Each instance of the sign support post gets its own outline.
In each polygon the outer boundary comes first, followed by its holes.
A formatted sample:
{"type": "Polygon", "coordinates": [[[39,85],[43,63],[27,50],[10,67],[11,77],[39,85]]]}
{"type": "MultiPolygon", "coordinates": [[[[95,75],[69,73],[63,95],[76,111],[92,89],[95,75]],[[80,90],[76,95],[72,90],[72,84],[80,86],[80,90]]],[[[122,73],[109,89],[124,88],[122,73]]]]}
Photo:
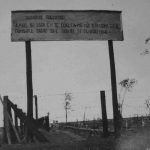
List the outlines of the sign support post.
{"type": "Polygon", "coordinates": [[[114,58],[113,42],[112,40],[108,40],[109,53],[110,63],[111,80],[112,96],[113,112],[114,122],[114,126],[115,134],[118,135],[119,133],[119,128],[120,124],[119,126],[120,120],[119,116],[118,103],[117,92],[116,77],[115,61],[114,58]]]}
{"type": "MultiPolygon", "coordinates": [[[[31,58],[32,60],[31,55],[31,42],[29,41],[25,41],[26,49],[26,73],[27,77],[26,75],[27,79],[27,117],[30,119],[34,118],[33,117],[33,94],[32,79],[32,62],[31,58]]],[[[29,138],[32,137],[31,132],[29,132],[28,128],[27,131],[27,138],[31,139],[29,138]]]]}

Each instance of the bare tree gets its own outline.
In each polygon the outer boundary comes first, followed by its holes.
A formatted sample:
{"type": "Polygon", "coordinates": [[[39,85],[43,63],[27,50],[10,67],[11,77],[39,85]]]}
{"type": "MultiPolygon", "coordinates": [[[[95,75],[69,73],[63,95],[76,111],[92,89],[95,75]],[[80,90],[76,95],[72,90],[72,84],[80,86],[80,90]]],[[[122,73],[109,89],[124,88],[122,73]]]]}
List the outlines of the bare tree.
{"type": "Polygon", "coordinates": [[[125,79],[120,82],[119,83],[120,87],[121,85],[121,89],[119,95],[119,108],[121,116],[122,116],[123,106],[125,98],[126,93],[131,91],[134,86],[137,82],[137,80],[136,79],[132,79],[126,78],[128,79],[125,79]],[[122,96],[121,98],[121,94],[123,92],[122,96]]]}
{"type": "MultiPolygon", "coordinates": [[[[145,48],[140,54],[141,55],[145,55],[150,54],[150,52],[149,48],[145,48]]],[[[149,37],[145,39],[145,45],[147,45],[149,43],[150,39],[150,37],[149,37]]]]}
{"type": "Polygon", "coordinates": [[[145,39],[145,44],[147,44],[149,42],[150,38],[150,37],[149,37],[145,39]]]}
{"type": "Polygon", "coordinates": [[[66,114],[66,124],[68,120],[68,110],[72,109],[71,108],[71,102],[72,98],[71,93],[67,93],[66,91],[65,96],[65,106],[64,106],[66,114]]]}

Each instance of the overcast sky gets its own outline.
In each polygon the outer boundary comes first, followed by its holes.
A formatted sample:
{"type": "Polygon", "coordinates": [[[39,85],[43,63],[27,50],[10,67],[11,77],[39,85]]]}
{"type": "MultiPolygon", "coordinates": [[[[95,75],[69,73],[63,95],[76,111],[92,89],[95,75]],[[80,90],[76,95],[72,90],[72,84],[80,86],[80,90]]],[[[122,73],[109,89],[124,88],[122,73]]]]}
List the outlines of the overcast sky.
{"type": "MultiPolygon", "coordinates": [[[[133,91],[127,93],[124,106],[123,115],[126,116],[132,116],[136,114],[142,115],[148,112],[145,108],[145,99],[150,98],[150,55],[148,54],[144,55],[144,50],[146,49],[150,50],[150,43],[145,44],[145,39],[150,36],[150,0],[53,0],[0,0],[0,73],[0,94],[3,96],[8,95],[10,99],[26,112],[26,72],[25,49],[25,42],[11,42],[11,10],[60,10],[83,10],[87,9],[94,10],[122,10],[122,16],[124,41],[114,41],[114,52],[115,56],[118,93],[119,95],[120,87],[118,84],[121,80],[128,78],[133,78],[137,80],[137,83],[132,90],[133,91]]],[[[101,111],[99,91],[104,90],[106,91],[106,95],[108,116],[112,117],[111,87],[110,80],[110,71],[108,49],[108,45],[107,41],[69,41],[60,42],[50,41],[48,42],[31,42],[32,50],[33,84],[34,95],[35,93],[38,97],[39,107],[39,116],[46,115],[49,111],[51,120],[57,119],[61,121],[65,121],[64,101],[65,97],[63,93],[68,92],[72,93],[72,110],[69,114],[69,120],[79,120],[83,119],[84,110],[86,113],[86,118],[91,119],[101,117],[101,111]]],[[[0,105],[0,125],[2,125],[3,118],[2,105],[0,105]]]]}

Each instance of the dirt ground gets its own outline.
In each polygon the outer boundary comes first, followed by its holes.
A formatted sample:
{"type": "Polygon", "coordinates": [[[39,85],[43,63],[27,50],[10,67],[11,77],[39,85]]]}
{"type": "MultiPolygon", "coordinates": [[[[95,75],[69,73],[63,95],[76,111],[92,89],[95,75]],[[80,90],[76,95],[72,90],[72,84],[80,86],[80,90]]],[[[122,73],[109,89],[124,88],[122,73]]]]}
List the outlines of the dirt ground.
{"type": "Polygon", "coordinates": [[[42,130],[41,131],[49,141],[49,143],[41,143],[25,144],[5,145],[1,145],[0,150],[150,150],[150,129],[138,129],[136,130],[131,130],[123,132],[120,138],[116,139],[114,136],[110,136],[106,138],[101,137],[103,136],[98,135],[90,136],[86,137],[86,138],[69,131],[63,130],[53,130],[48,133],[42,130]]]}
{"type": "Polygon", "coordinates": [[[72,150],[76,149],[76,150],[80,149],[82,150],[86,149],[85,144],[86,139],[78,135],[75,135],[75,134],[68,131],[54,130],[53,130],[49,132],[43,131],[45,130],[40,130],[43,134],[44,132],[45,137],[48,139],[49,143],[40,143],[24,144],[20,144],[6,145],[2,145],[0,148],[0,150],[72,150]]]}

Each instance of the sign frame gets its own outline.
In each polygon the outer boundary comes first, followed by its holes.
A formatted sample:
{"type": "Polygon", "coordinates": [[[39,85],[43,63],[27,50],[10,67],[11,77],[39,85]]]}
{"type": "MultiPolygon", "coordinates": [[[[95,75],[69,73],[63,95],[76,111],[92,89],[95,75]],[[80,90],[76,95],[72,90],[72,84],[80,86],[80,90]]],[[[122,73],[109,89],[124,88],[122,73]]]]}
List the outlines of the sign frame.
{"type": "Polygon", "coordinates": [[[105,40],[122,41],[124,40],[123,36],[122,17],[122,11],[100,10],[26,10],[28,11],[23,10],[20,10],[16,11],[12,11],[11,14],[11,40],[14,41],[87,41],[92,40],[97,41],[101,40],[103,41],[105,40]],[[37,24],[39,20],[43,21],[44,26],[45,25],[49,23],[49,24],[53,25],[53,27],[48,27],[40,28],[36,26],[39,24],[37,24]],[[63,27],[63,25],[68,25],[68,24],[73,26],[78,25],[78,27],[63,27]],[[34,27],[29,27],[29,26],[33,21],[34,27]],[[31,14],[33,14],[35,18],[31,19],[31,14]],[[54,26],[54,25],[58,24],[59,22],[59,27],[54,26]],[[49,16],[49,20],[43,17],[46,17],[49,16]],[[41,32],[39,31],[44,32],[46,33],[38,33],[36,32],[41,32]],[[58,33],[50,33],[48,32],[53,32],[51,31],[56,32],[58,33]],[[110,22],[115,22],[111,24],[107,24],[110,22]],[[86,26],[85,27],[86,23],[91,27],[86,26]],[[110,20],[111,17],[115,18],[114,20],[112,19],[110,20]],[[29,33],[22,33],[20,32],[25,32],[26,31],[29,33]],[[40,16],[36,18],[36,14],[40,16]],[[74,32],[72,33],[64,33],[66,32],[74,32]],[[20,24],[22,24],[22,30],[21,28],[20,24]],[[26,20],[22,20],[25,19],[26,14],[26,20]],[[51,17],[56,17],[58,18],[53,18],[51,17]],[[59,14],[64,14],[62,15],[59,14]],[[62,18],[64,17],[65,19],[62,18]],[[19,22],[24,22],[22,23],[19,22]]]}

